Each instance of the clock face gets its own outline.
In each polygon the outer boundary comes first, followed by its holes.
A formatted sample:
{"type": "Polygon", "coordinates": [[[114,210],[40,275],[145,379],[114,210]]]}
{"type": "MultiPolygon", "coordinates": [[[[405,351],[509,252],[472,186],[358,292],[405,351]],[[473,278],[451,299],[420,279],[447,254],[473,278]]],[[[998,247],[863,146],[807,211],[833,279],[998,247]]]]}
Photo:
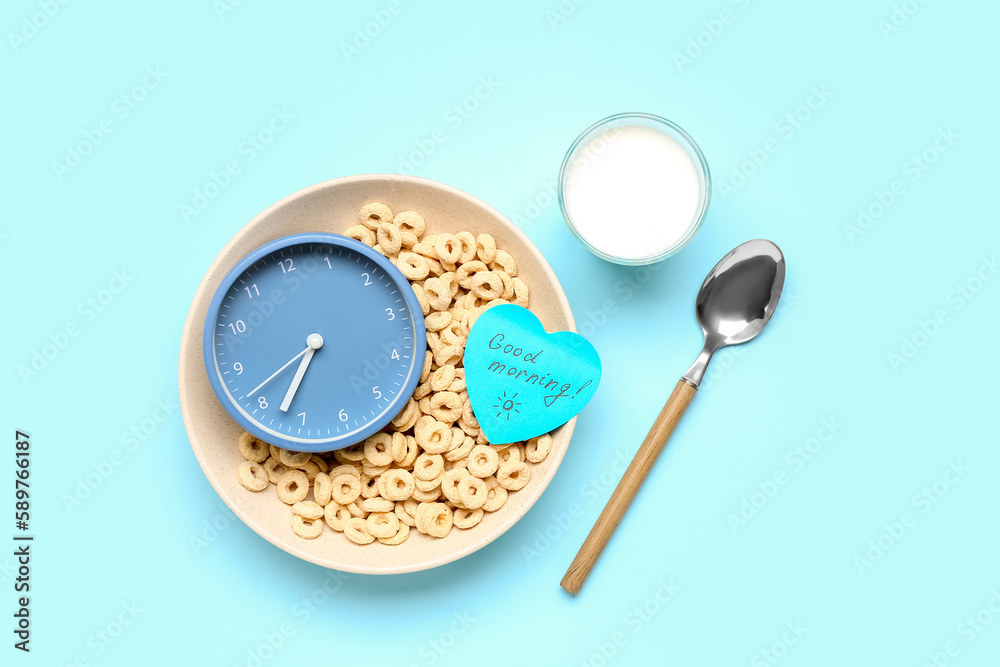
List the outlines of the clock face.
{"type": "Polygon", "coordinates": [[[362,243],[338,235],[314,233],[289,236],[267,244],[244,258],[224,279],[209,308],[204,335],[205,361],[212,386],[224,407],[241,426],[266,442],[298,451],[326,451],[352,445],[380,430],[403,408],[415,388],[423,365],[426,337],[420,306],[407,280],[386,258],[362,243]]]}

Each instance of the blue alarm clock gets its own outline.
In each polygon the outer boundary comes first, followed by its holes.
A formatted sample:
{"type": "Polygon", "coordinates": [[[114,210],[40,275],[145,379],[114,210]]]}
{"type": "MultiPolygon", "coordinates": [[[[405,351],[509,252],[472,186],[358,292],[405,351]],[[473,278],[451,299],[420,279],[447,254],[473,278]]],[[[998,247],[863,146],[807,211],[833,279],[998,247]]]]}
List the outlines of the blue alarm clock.
{"type": "Polygon", "coordinates": [[[426,333],[420,305],[408,281],[388,259],[360,241],[329,233],[302,233],[276,239],[248,254],[226,275],[209,304],[203,336],[204,359],[211,386],[225,409],[240,426],[263,441],[295,451],[324,452],[355,444],[380,430],[403,409],[418,383],[425,357],[426,333]]]}

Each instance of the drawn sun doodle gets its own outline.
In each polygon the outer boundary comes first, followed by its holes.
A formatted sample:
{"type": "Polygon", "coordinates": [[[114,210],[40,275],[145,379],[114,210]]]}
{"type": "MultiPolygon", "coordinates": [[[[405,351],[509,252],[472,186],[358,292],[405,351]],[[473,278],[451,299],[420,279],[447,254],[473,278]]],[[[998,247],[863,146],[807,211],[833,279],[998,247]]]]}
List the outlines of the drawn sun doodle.
{"type": "Polygon", "coordinates": [[[497,397],[498,404],[491,406],[500,410],[496,416],[499,417],[504,413],[506,413],[506,420],[510,422],[511,413],[519,413],[520,411],[516,409],[522,403],[515,400],[519,394],[515,393],[509,398],[504,390],[502,397],[497,397]]]}

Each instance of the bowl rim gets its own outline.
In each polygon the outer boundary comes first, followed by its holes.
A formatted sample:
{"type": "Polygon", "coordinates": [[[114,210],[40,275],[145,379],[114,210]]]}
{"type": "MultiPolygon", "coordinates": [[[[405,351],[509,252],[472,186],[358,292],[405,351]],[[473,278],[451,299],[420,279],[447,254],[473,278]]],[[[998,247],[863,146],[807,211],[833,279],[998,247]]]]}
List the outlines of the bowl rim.
{"type": "Polygon", "coordinates": [[[239,519],[261,537],[280,549],[301,559],[326,568],[361,574],[401,574],[432,569],[460,559],[477,551],[497,539],[515,525],[539,499],[559,469],[572,437],[577,416],[555,430],[566,439],[566,445],[551,452],[552,460],[533,492],[511,516],[464,547],[432,559],[402,566],[381,567],[376,563],[362,567],[319,557],[283,540],[260,524],[226,493],[217,473],[206,457],[204,448],[196,444],[196,436],[188,418],[192,408],[185,388],[198,378],[191,377],[185,365],[187,349],[202,349],[203,322],[198,322],[206,291],[211,291],[213,276],[224,277],[229,261],[227,257],[244,238],[256,230],[261,222],[279,209],[321,191],[350,183],[390,181],[416,185],[440,191],[463,200],[505,223],[505,232],[517,237],[533,255],[543,275],[559,288],[554,293],[555,300],[568,322],[568,327],[562,330],[577,332],[575,320],[564,289],[548,262],[531,240],[510,220],[488,204],[457,188],[426,178],[398,174],[376,173],[341,177],[313,184],[287,195],[266,208],[239,229],[213,260],[196,289],[184,323],[178,357],[179,400],[186,433],[200,468],[219,497],[239,519]]]}

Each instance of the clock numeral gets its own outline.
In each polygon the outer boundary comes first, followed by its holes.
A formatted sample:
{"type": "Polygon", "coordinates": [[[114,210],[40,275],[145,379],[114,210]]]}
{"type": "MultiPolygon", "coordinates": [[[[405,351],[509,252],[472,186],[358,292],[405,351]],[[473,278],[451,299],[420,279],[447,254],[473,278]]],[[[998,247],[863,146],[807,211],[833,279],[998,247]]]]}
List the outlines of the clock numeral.
{"type": "Polygon", "coordinates": [[[291,271],[295,270],[292,258],[287,258],[279,261],[279,265],[281,268],[283,273],[287,273],[291,271]],[[286,261],[287,263],[287,268],[286,265],[286,261]]]}
{"type": "Polygon", "coordinates": [[[327,263],[328,267],[328,268],[332,269],[332,265],[330,261],[329,257],[324,257],[323,260],[327,263]]]}
{"type": "Polygon", "coordinates": [[[385,310],[388,316],[388,321],[391,321],[395,319],[395,313],[393,312],[391,308],[386,308],[385,310]]]}
{"type": "Polygon", "coordinates": [[[251,300],[255,295],[259,297],[260,293],[259,290],[255,282],[249,286],[244,287],[245,291],[247,291],[248,295],[251,300]]]}
{"type": "Polygon", "coordinates": [[[266,397],[260,396],[258,399],[259,407],[262,409],[266,409],[268,406],[268,404],[265,398],[266,397]]]}
{"type": "Polygon", "coordinates": [[[238,320],[234,323],[229,323],[230,328],[232,329],[233,333],[242,333],[246,331],[246,325],[242,320],[238,320]]]}
{"type": "Polygon", "coordinates": [[[378,387],[379,386],[373,386],[373,395],[376,399],[380,399],[382,398],[382,394],[378,387]]]}
{"type": "Polygon", "coordinates": [[[370,278],[368,273],[363,273],[361,274],[365,279],[364,286],[368,286],[373,284],[370,278]]]}
{"type": "Polygon", "coordinates": [[[400,358],[396,348],[393,348],[391,355],[390,355],[392,359],[398,359],[400,358]]]}
{"type": "Polygon", "coordinates": [[[302,412],[297,415],[298,417],[299,415],[302,419],[302,424],[304,427],[306,418],[306,413],[304,412],[302,412]]]}
{"type": "Polygon", "coordinates": [[[233,365],[234,370],[237,372],[237,375],[241,375],[244,369],[243,370],[243,365],[239,362],[235,362],[233,365]]]}
{"type": "Polygon", "coordinates": [[[342,422],[346,422],[349,418],[345,410],[342,409],[339,413],[339,418],[342,422]]]}

